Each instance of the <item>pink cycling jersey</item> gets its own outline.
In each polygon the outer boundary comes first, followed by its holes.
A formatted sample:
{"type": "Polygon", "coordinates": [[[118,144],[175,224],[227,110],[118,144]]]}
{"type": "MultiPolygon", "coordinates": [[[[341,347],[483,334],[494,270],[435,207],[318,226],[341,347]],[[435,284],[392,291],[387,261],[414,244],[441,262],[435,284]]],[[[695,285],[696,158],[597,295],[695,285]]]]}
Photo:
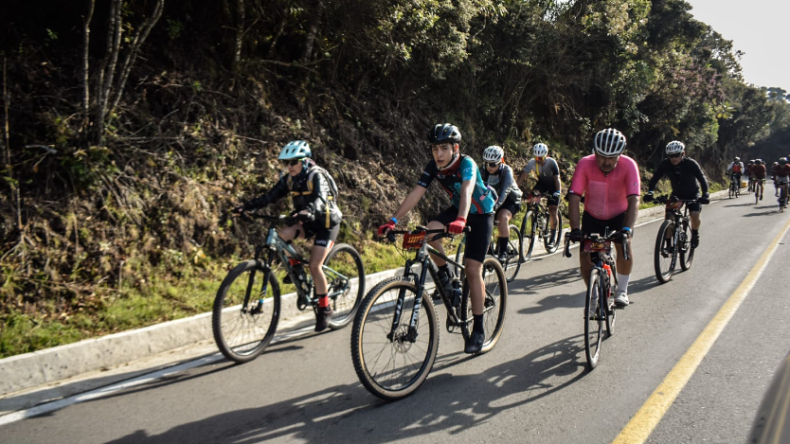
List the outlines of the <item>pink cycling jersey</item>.
{"type": "Polygon", "coordinates": [[[612,172],[605,174],[601,171],[596,162],[594,154],[582,158],[577,164],[570,189],[570,193],[585,197],[584,210],[598,220],[609,220],[625,212],[628,208],[628,196],[634,195],[639,196],[641,189],[640,178],[637,163],[630,157],[621,155],[617,164],[612,172]]]}

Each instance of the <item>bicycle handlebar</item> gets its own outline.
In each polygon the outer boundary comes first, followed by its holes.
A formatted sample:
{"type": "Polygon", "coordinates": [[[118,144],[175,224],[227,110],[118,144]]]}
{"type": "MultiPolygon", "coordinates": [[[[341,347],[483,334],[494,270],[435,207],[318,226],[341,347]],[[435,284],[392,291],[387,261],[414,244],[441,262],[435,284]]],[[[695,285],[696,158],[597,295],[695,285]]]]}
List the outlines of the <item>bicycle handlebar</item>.
{"type": "Polygon", "coordinates": [[[698,198],[688,199],[681,199],[676,196],[672,195],[660,195],[662,196],[657,196],[653,199],[655,203],[665,204],[669,202],[675,202],[694,203],[698,202],[698,198]]]}
{"type": "MultiPolygon", "coordinates": [[[[426,227],[421,226],[417,226],[415,230],[391,230],[387,232],[386,237],[389,242],[395,242],[395,237],[398,235],[415,233],[425,231],[426,235],[435,234],[439,234],[439,236],[434,237],[429,241],[433,241],[445,237],[452,237],[456,235],[448,232],[447,232],[446,228],[436,229],[429,229],[426,227]]],[[[471,227],[467,226],[463,230],[462,234],[467,234],[471,232],[471,227]]]]}
{"type": "MultiPolygon", "coordinates": [[[[590,240],[596,242],[612,242],[619,241],[623,246],[623,256],[624,260],[628,261],[630,257],[628,250],[629,238],[627,235],[621,235],[621,233],[617,231],[613,231],[607,236],[601,236],[598,234],[589,234],[585,233],[582,242],[585,240],[590,240]]],[[[566,234],[565,241],[565,248],[563,256],[568,258],[572,257],[570,250],[570,246],[571,240],[568,233],[566,234]]]]}

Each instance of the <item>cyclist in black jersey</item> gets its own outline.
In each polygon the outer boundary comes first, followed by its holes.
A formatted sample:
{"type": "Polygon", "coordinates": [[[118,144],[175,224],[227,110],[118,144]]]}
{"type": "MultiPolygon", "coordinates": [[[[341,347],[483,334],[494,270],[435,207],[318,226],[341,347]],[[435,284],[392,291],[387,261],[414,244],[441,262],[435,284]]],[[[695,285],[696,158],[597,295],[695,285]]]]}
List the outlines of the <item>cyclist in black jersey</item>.
{"type": "MultiPolygon", "coordinates": [[[[694,160],[685,156],[685,145],[679,141],[672,141],[666,147],[667,158],[661,163],[648,184],[648,192],[643,201],[650,203],[653,199],[653,192],[659,180],[665,176],[669,178],[672,188],[672,195],[682,199],[695,199],[698,201],[687,204],[690,213],[692,233],[691,245],[695,249],[699,243],[699,235],[701,204],[709,204],[709,187],[707,179],[699,164],[694,160]]],[[[667,211],[666,218],[672,217],[672,213],[667,211]]]]}
{"type": "Polygon", "coordinates": [[[512,168],[504,163],[504,150],[498,146],[490,146],[483,151],[484,166],[480,167],[480,173],[484,182],[495,190],[498,196],[495,206],[495,221],[497,225],[499,236],[497,240],[497,250],[498,260],[504,264],[507,259],[507,249],[510,219],[520,211],[522,193],[515,182],[512,168]]]}
{"type": "Polygon", "coordinates": [[[545,193],[551,194],[547,202],[549,212],[550,238],[548,243],[553,244],[558,232],[562,230],[562,227],[557,227],[558,223],[558,211],[559,201],[562,189],[559,167],[555,159],[548,157],[548,148],[546,144],[542,143],[538,143],[533,146],[533,152],[534,158],[529,161],[520,174],[517,183],[521,184],[528,178],[530,173],[534,170],[537,182],[532,192],[528,194],[528,199],[540,199],[540,194],[545,193]]]}
{"type": "MultiPolygon", "coordinates": [[[[449,233],[461,234],[467,224],[472,230],[467,236],[464,262],[470,293],[474,321],[472,331],[465,345],[465,353],[479,353],[485,340],[485,334],[483,326],[484,300],[483,262],[488,249],[493,230],[493,213],[495,198],[483,181],[475,162],[469,157],[460,153],[461,134],[457,127],[448,123],[437,125],[429,131],[428,138],[433,158],[426,167],[413,190],[409,193],[388,223],[379,227],[377,235],[382,236],[394,229],[398,221],[417,205],[434,179],[451,195],[452,206],[433,218],[427,229],[439,229],[446,228],[449,233]]],[[[447,264],[443,259],[433,256],[433,260],[439,268],[440,284],[449,289],[449,294],[453,294],[453,275],[447,264]]],[[[444,254],[443,243],[439,240],[430,244],[444,254]]]]}

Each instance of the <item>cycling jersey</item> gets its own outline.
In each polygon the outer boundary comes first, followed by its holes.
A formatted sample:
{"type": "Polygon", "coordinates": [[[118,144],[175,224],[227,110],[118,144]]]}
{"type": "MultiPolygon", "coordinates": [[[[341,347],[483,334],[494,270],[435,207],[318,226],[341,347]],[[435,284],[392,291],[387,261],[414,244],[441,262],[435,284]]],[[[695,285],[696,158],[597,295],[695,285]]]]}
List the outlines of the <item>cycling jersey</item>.
{"type": "Polygon", "coordinates": [[[750,172],[754,179],[765,179],[766,175],[766,168],[764,165],[760,164],[761,165],[754,165],[751,170],[750,172]]]}
{"type": "Polygon", "coordinates": [[[785,165],[777,165],[775,172],[775,180],[779,183],[788,183],[790,180],[790,163],[785,165]]]}
{"type": "Polygon", "coordinates": [[[585,197],[584,211],[599,220],[608,220],[628,210],[628,196],[639,196],[641,184],[637,163],[630,157],[621,154],[615,168],[607,174],[603,173],[598,166],[594,154],[582,158],[577,165],[572,181],[569,193],[585,197]]]}
{"type": "Polygon", "coordinates": [[[428,188],[435,177],[444,189],[450,194],[453,206],[457,208],[460,203],[460,194],[462,182],[468,180],[474,180],[474,185],[471,202],[470,214],[488,214],[493,212],[495,201],[493,194],[484,182],[474,161],[463,153],[453,167],[445,171],[439,171],[434,160],[429,161],[416,185],[428,188]]]}
{"type": "Polygon", "coordinates": [[[732,163],[731,162],[727,168],[728,173],[729,172],[741,174],[744,170],[744,167],[742,162],[738,162],[737,164],[733,162],[732,163]]]}
{"type": "Polygon", "coordinates": [[[652,192],[661,178],[665,176],[669,178],[672,188],[672,194],[682,199],[695,199],[700,197],[700,184],[702,189],[702,194],[707,194],[709,186],[704,173],[697,162],[690,158],[686,157],[677,165],[673,165],[669,159],[665,159],[660,165],[651,179],[648,184],[648,191],[652,192]]]}
{"type": "Polygon", "coordinates": [[[534,170],[539,184],[550,193],[558,191],[556,188],[555,177],[560,174],[558,166],[555,159],[547,157],[543,165],[539,165],[534,158],[529,160],[529,161],[523,170],[524,173],[529,174],[534,170]]]}
{"type": "Polygon", "coordinates": [[[522,194],[514,179],[512,167],[501,163],[496,173],[490,174],[485,166],[480,167],[480,174],[484,182],[494,189],[498,193],[498,198],[495,204],[495,208],[499,208],[507,199],[516,205],[520,205],[522,194]]]}

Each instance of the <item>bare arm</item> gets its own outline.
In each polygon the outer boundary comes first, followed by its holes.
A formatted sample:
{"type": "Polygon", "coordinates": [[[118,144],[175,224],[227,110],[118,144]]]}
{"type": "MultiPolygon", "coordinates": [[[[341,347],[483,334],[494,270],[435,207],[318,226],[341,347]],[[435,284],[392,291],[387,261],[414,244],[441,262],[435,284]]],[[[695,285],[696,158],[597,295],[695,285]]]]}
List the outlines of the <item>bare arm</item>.
{"type": "Polygon", "coordinates": [[[636,195],[632,195],[627,198],[628,202],[628,209],[627,209],[624,223],[624,227],[630,227],[632,230],[637,219],[639,209],[639,205],[640,197],[636,195]]]}
{"type": "Polygon", "coordinates": [[[418,185],[410,192],[404,200],[399,208],[396,212],[394,216],[395,219],[399,220],[415,207],[421,199],[427,190],[427,188],[418,185]]]}
{"type": "Polygon", "coordinates": [[[562,190],[560,176],[559,174],[558,174],[554,176],[556,190],[561,193],[562,190]]]}
{"type": "Polygon", "coordinates": [[[472,192],[474,187],[474,179],[470,179],[462,182],[460,194],[458,217],[467,218],[471,205],[472,192]]]}
{"type": "Polygon", "coordinates": [[[580,206],[581,196],[574,194],[569,194],[569,204],[568,208],[569,212],[569,221],[571,230],[580,229],[580,206]]]}

